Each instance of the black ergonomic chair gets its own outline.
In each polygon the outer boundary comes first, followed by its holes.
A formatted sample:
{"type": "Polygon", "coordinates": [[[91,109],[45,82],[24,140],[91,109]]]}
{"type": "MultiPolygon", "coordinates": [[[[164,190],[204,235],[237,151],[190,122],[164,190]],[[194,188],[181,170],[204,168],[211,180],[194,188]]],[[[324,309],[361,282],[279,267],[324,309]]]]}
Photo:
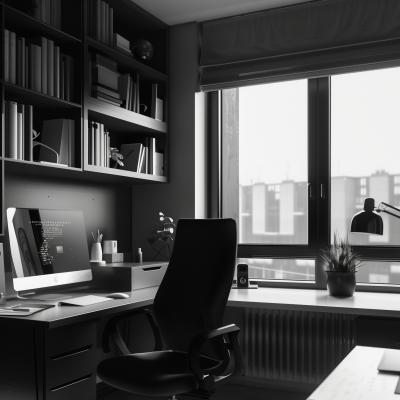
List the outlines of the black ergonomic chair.
{"type": "Polygon", "coordinates": [[[209,399],[215,388],[241,375],[243,368],[243,361],[238,337],[240,329],[234,325],[223,326],[223,316],[233,279],[236,260],[237,242],[236,222],[231,219],[183,219],[178,222],[173,252],[165,275],[155,297],[153,309],[155,321],[150,310],[127,312],[112,318],[106,326],[103,338],[103,350],[109,352],[109,337],[113,338],[123,355],[110,358],[101,362],[98,367],[98,375],[105,383],[125,391],[146,396],[172,396],[180,394],[209,399]],[[146,353],[130,354],[118,331],[117,324],[119,320],[144,312],[153,328],[155,339],[155,351],[146,353]]]}

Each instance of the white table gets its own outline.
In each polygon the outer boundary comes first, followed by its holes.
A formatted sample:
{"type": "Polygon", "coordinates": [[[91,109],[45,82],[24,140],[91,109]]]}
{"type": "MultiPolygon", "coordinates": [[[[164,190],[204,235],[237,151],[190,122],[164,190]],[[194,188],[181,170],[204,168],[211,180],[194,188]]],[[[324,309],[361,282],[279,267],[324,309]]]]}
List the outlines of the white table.
{"type": "Polygon", "coordinates": [[[307,400],[400,400],[400,395],[394,393],[399,379],[399,374],[380,373],[377,369],[385,349],[368,347],[357,346],[348,355],[310,396],[307,400]]]}

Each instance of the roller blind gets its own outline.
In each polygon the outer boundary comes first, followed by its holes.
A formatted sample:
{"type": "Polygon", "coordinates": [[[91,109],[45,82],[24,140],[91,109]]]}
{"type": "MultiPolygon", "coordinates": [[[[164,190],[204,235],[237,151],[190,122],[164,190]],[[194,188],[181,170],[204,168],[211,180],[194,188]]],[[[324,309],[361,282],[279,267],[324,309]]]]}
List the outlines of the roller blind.
{"type": "Polygon", "coordinates": [[[321,76],[350,67],[357,67],[374,63],[397,63],[400,59],[400,0],[325,0],[278,9],[274,9],[254,14],[206,22],[202,24],[202,53],[201,58],[202,74],[201,85],[204,90],[247,84],[253,84],[255,80],[276,80],[286,76],[321,76]]]}

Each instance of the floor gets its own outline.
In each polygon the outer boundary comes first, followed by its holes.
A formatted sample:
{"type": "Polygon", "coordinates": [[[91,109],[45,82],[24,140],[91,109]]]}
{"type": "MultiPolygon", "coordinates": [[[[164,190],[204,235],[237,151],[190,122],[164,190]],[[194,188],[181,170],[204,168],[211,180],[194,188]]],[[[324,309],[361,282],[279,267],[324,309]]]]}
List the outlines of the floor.
{"type": "MultiPolygon", "coordinates": [[[[309,395],[302,393],[288,392],[255,387],[226,384],[218,389],[218,391],[213,396],[211,400],[306,400],[309,395]]],[[[133,395],[120,391],[115,391],[99,398],[102,400],[167,400],[167,397],[148,397],[133,395]]],[[[177,400],[196,399],[182,396],[177,396],[177,400]]]]}

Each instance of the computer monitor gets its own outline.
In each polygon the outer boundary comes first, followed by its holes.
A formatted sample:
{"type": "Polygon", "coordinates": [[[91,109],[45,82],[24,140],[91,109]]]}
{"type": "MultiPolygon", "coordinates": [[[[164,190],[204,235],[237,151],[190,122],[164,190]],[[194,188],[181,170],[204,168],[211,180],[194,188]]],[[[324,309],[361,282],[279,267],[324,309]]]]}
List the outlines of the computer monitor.
{"type": "Polygon", "coordinates": [[[74,211],[13,208],[7,208],[7,219],[13,271],[13,287],[18,292],[87,281],[92,279],[87,239],[82,211],[74,211]]]}

